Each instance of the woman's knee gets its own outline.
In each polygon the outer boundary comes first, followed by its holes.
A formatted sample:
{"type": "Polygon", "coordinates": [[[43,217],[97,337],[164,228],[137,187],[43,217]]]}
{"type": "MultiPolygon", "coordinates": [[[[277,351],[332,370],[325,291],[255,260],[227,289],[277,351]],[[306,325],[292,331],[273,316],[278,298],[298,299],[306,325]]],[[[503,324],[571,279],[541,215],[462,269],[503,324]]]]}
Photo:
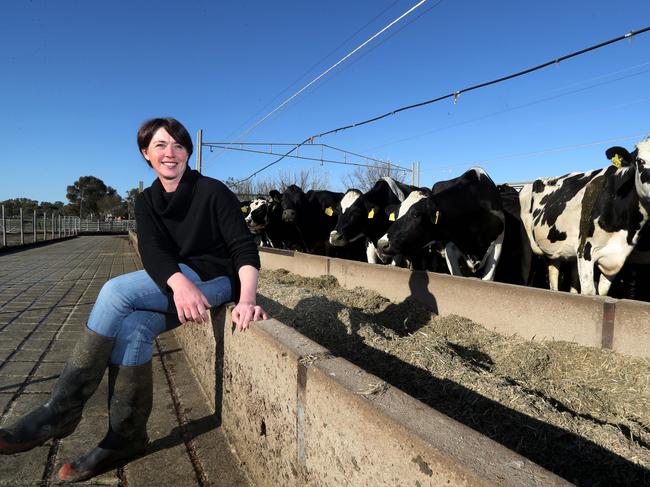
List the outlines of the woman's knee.
{"type": "Polygon", "coordinates": [[[126,297],[123,276],[118,276],[107,281],[102,287],[98,296],[97,301],[103,301],[111,303],[122,303],[126,297]]]}

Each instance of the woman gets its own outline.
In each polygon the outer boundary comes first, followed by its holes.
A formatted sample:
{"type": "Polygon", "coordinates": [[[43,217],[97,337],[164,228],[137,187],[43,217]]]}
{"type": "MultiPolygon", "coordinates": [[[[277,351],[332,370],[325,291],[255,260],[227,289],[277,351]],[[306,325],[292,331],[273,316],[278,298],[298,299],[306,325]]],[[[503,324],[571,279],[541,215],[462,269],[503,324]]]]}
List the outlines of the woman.
{"type": "Polygon", "coordinates": [[[78,481],[90,478],[120,461],[129,459],[144,451],[148,443],[146,425],[152,406],[152,378],[151,361],[155,336],[189,321],[206,323],[208,309],[232,300],[237,303],[231,314],[238,331],[245,331],[252,321],[268,318],[263,309],[255,303],[260,262],[257,248],[243,218],[237,198],[224,184],[188,168],[187,163],[193,149],[191,138],[184,126],[172,118],[157,118],[145,122],[138,131],[138,146],[143,157],[156,173],[157,179],[137,198],[135,207],[139,250],[145,270],[118,276],[104,285],[89,317],[85,331],[47,401],[10,427],[0,430],[0,453],[7,454],[29,450],[52,438],[62,438],[72,433],[81,419],[83,407],[96,389],[108,363],[109,373],[109,430],[99,445],[72,463],[66,463],[58,472],[62,481],[78,481]]]}

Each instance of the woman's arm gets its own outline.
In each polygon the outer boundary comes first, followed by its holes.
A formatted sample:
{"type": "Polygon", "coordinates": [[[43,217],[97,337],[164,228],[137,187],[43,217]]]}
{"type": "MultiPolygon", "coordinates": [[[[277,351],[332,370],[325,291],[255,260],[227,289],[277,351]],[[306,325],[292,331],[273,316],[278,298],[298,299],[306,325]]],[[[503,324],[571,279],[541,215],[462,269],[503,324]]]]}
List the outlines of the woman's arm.
{"type": "Polygon", "coordinates": [[[258,279],[258,270],[251,265],[244,265],[239,269],[238,273],[241,284],[240,298],[232,312],[232,318],[238,331],[245,331],[250,325],[250,321],[256,321],[261,318],[265,320],[269,318],[267,314],[260,305],[256,305],[256,299],[258,279]]]}

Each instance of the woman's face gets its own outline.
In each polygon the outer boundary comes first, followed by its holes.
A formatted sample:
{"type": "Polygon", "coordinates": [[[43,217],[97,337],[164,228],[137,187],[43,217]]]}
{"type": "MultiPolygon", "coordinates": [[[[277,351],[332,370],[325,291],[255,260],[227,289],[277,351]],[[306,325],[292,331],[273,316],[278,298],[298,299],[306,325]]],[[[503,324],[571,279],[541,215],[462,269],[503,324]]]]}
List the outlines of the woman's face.
{"type": "Polygon", "coordinates": [[[141,151],[146,160],[150,162],[156,174],[168,191],[170,186],[173,191],[181,178],[187,165],[188,155],[186,148],[174,140],[170,134],[163,128],[159,128],[154,134],[147,148],[141,151]]]}

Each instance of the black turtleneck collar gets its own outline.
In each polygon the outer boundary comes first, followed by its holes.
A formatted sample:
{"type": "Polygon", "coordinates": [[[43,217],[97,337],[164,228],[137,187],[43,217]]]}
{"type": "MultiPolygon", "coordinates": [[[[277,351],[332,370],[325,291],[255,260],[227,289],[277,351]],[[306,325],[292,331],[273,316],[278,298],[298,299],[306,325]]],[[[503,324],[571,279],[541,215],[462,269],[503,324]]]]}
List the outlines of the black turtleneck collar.
{"type": "Polygon", "coordinates": [[[184,213],[188,208],[191,201],[194,188],[196,182],[200,176],[199,172],[192,169],[188,166],[183,174],[175,191],[170,193],[166,192],[162,184],[158,178],[152,183],[151,187],[152,203],[156,212],[162,216],[171,217],[184,213]]]}

